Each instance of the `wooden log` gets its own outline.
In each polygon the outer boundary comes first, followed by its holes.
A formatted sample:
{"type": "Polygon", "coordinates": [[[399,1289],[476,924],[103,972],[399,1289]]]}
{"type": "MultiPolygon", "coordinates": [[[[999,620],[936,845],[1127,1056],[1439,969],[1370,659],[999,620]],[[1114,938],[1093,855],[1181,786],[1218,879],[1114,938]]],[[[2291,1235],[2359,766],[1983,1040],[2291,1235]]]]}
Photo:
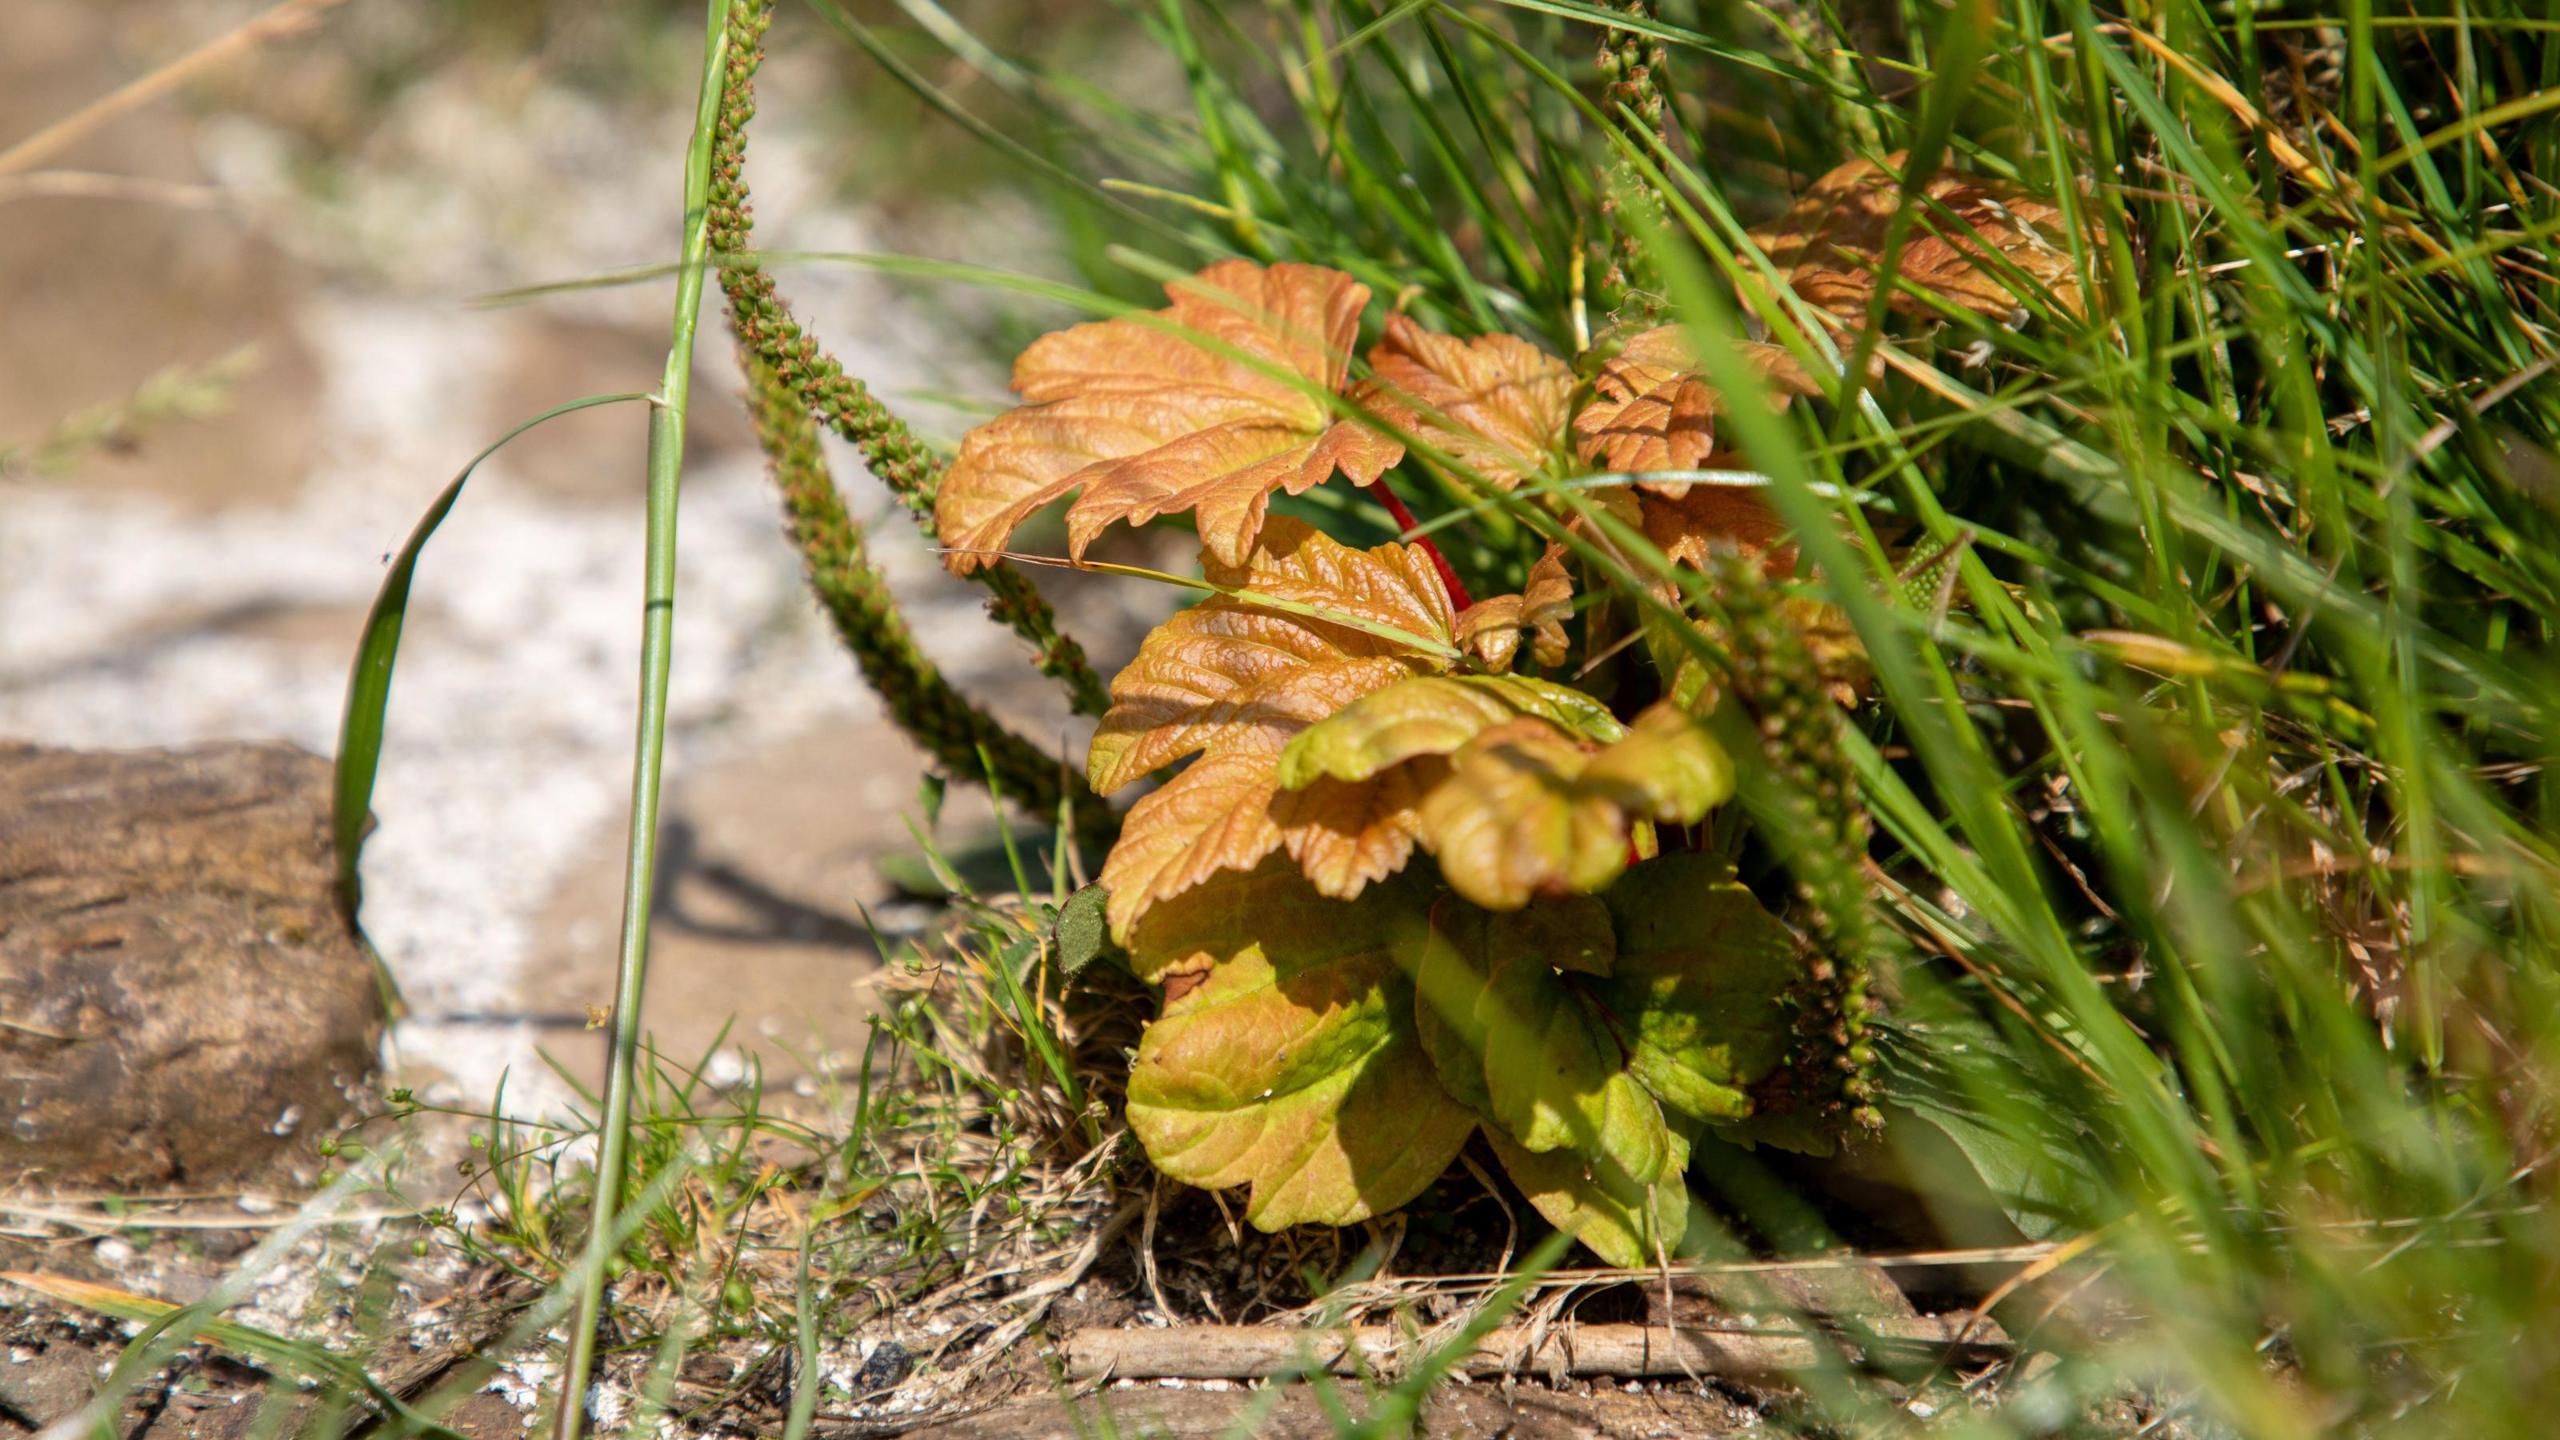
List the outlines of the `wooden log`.
{"type": "MultiPolygon", "coordinates": [[[[1860,1335],[1835,1337],[1791,1326],[1674,1327],[1636,1324],[1558,1325],[1536,1338],[1527,1327],[1498,1327],[1456,1363],[1455,1371],[1475,1376],[1522,1374],[1594,1378],[1697,1377],[1777,1379],[1821,1363],[1823,1345],[1865,1351],[1875,1359],[1986,1358],[2007,1353],[2007,1338],[1986,1318],[1967,1333],[1963,1317],[1914,1317],[1885,1320],[1860,1335]]],[[[1070,1379],[1165,1378],[1244,1380],[1323,1371],[1342,1375],[1408,1363],[1418,1355],[1410,1331],[1376,1325],[1323,1330],[1281,1326],[1209,1326],[1098,1328],[1076,1332],[1064,1345],[1070,1379]]]]}

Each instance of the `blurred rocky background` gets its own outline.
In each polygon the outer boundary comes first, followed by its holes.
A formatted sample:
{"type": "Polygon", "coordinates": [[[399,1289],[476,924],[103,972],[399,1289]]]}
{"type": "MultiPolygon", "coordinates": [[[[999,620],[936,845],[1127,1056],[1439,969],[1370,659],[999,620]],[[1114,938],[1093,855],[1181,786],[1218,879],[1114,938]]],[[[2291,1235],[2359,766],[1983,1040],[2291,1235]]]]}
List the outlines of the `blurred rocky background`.
{"type": "MultiPolygon", "coordinates": [[[[254,46],[0,181],[0,741],[93,751],[268,740],[331,754],[351,651],[389,556],[457,468],[519,421],[577,395],[652,388],[666,343],[670,285],[657,280],[493,306],[494,293],[659,263],[672,254],[700,16],[695,5],[592,6],[508,0],[345,0],[301,33],[254,46]]],[[[386,1044],[404,1082],[447,1104],[484,1104],[506,1076],[509,1109],[532,1112],[570,1095],[541,1058],[594,1074],[601,1056],[588,1016],[610,998],[634,709],[644,414],[621,405],[556,419],[486,463],[420,566],[392,702],[360,921],[407,1003],[386,1044]]],[[[714,1064],[804,1085],[860,1050],[873,922],[892,932],[924,918],[880,877],[880,857],[908,851],[922,762],[883,718],[806,599],[742,418],[726,340],[707,308],[684,503],[665,851],[650,1025],[669,1050],[714,1064]]],[[[914,253],[1053,271],[1037,210],[993,160],[803,11],[778,26],[753,161],[764,242],[776,249],[914,253]]],[[[814,264],[789,272],[795,297],[843,359],[946,439],[1002,395],[1001,353],[1062,317],[998,297],[814,264]]],[[[267,10],[221,0],[32,0],[12,5],[0,61],[0,151],[267,10]]],[[[847,455],[838,471],[936,658],[1028,730],[1081,755],[1081,733],[847,455]]],[[[1035,0],[957,8],[998,34],[1039,22],[1046,54],[1109,43],[1035,0]]],[[[1131,648],[1147,617],[1065,584],[1061,603],[1102,660],[1131,648]]],[[[915,59],[976,104],[968,74],[919,47],[915,59]]],[[[955,792],[945,830],[984,824],[984,808],[955,792]]]]}

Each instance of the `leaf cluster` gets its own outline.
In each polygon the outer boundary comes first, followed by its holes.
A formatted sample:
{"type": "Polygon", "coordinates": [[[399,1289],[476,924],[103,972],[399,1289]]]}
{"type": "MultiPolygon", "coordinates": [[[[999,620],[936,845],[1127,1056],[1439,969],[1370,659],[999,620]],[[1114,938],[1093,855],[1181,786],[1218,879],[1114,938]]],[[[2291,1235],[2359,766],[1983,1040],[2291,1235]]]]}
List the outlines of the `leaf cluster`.
{"type": "MultiPolygon", "coordinates": [[[[1182,764],[1130,809],[1099,877],[1108,934],[1169,998],[1136,1057],[1128,1116],[1161,1170],[1202,1187],[1249,1186],[1255,1224],[1344,1223],[1397,1208],[1431,1182],[1479,1127],[1541,1212],[1620,1265],[1663,1258],[1682,1240],[1690,1141],[1710,1125],[1747,1136],[1770,1095],[1862,1094],[1821,1072],[1862,1021],[1863,994],[1822,984],[1870,963],[1862,953],[1824,960],[1745,888],[1703,822],[1735,795],[1735,759],[1714,731],[1725,686],[1679,682],[1701,636],[1684,596],[1728,553],[1779,579],[1798,568],[1786,526],[1756,498],[1723,420],[1738,406],[1775,409],[1822,390],[1783,348],[1750,342],[1735,352],[1759,386],[1721,389],[1677,327],[1634,329],[1568,364],[1517,334],[1451,337],[1390,313],[1364,363],[1354,364],[1369,288],[1337,269],[1227,260],[1167,285],[1169,307],[1082,324],[1034,342],[1014,367],[1023,404],[970,432],[938,492],[936,523],[960,574],[999,558],[1029,517],[1064,500],[1071,561],[1113,524],[1189,513],[1202,539],[1202,599],[1157,628],[1116,678],[1088,757],[1088,781],[1103,796],[1182,764]],[[1334,480],[1380,488],[1403,466],[1459,496],[1519,501],[1541,548],[1519,591],[1477,600],[1427,533],[1361,549],[1270,506],[1334,480]],[[1690,572],[1616,604],[1633,553],[1690,572]],[[1646,641],[1653,671],[1608,664],[1612,635],[1646,641]]],[[[1764,238],[1803,298],[1847,325],[1873,297],[1873,196],[1899,193],[1885,171],[1855,166],[1829,177],[1764,238]]],[[[2026,217],[2054,212],[1977,186],[1938,189],[1966,209],[1924,274],[1933,295],[1974,306],[2001,288],[1981,262],[2051,248],[2026,217]]],[[[1822,1125],[1761,1129],[1820,1145],[1822,1125]]]]}

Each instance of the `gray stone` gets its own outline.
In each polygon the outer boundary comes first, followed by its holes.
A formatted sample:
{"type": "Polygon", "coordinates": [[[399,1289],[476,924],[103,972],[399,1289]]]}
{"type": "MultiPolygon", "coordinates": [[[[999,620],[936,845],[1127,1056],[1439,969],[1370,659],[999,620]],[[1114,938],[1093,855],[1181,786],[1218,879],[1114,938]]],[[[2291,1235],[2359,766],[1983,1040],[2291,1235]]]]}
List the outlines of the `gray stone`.
{"type": "Polygon", "coordinates": [[[330,765],[289,745],[233,743],[178,750],[92,752],[0,744],[0,1183],[137,1188],[216,1184],[256,1178],[302,1156],[344,1116],[375,1062],[382,998],[371,961],[336,901],[329,821],[330,765]]]}

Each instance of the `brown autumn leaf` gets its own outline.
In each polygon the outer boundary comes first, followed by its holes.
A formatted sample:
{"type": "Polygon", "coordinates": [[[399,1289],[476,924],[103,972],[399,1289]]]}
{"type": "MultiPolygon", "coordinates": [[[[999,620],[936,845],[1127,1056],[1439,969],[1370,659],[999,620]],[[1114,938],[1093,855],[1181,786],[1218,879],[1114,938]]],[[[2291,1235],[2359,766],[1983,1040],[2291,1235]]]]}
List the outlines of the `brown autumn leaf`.
{"type": "Polygon", "coordinates": [[[1362,424],[1336,419],[1324,397],[1343,389],[1367,289],[1339,272],[1316,266],[1226,261],[1166,287],[1173,304],[1148,318],[1126,317],[1080,325],[1038,339],[1016,362],[1012,383],[1028,403],[970,431],[936,498],[936,526],[955,574],[989,563],[1031,513],[1079,490],[1067,514],[1070,553],[1078,558],[1108,524],[1192,510],[1205,547],[1225,563],[1240,564],[1251,550],[1273,491],[1299,494],[1340,471],[1365,486],[1402,457],[1402,447],[1362,424]]]}
{"type": "Polygon", "coordinates": [[[1465,339],[1428,332],[1404,315],[1389,318],[1383,338],[1369,355],[1373,374],[1356,392],[1356,398],[1389,424],[1454,459],[1467,474],[1506,491],[1547,467],[1562,446],[1575,379],[1565,363],[1517,337],[1497,334],[1465,339]]]}
{"type": "MultiPolygon", "coordinates": [[[[1664,326],[1639,333],[1602,365],[1594,380],[1594,395],[1572,422],[1578,453],[1587,461],[1612,471],[1633,472],[1729,467],[1735,462],[1730,447],[1719,448],[1714,421],[1730,407],[1703,375],[1689,339],[1679,326],[1664,326]]],[[[1757,374],[1781,409],[1795,396],[1819,393],[1813,379],[1781,346],[1740,341],[1735,349],[1757,374]]],[[[1639,481],[1645,488],[1675,497],[1687,491],[1690,481],[1639,481]]]]}
{"type": "MultiPolygon", "coordinates": [[[[1940,171],[1920,189],[1929,204],[1917,204],[1897,270],[1903,281],[1963,308],[2004,321],[2024,309],[2028,301],[1988,259],[1995,253],[2040,288],[2067,314],[2081,314],[2085,299],[2058,207],[1997,180],[1940,171]]],[[[1888,157],[1891,170],[1856,158],[1823,175],[1786,213],[1748,232],[1793,289],[1810,304],[1855,325],[1862,320],[1876,288],[1888,227],[1906,199],[1897,173],[1908,159],[1900,151],[1888,157]]],[[[1937,313],[1925,300],[1898,288],[1890,303],[1903,312],[1928,319],[1937,313]]]]}
{"type": "Polygon", "coordinates": [[[1314,785],[1282,798],[1273,779],[1280,752],[1296,734],[1370,692],[1411,676],[1447,670],[1457,655],[1449,596],[1424,550],[1396,543],[1364,551],[1342,545],[1299,521],[1281,520],[1268,525],[1247,565],[1208,564],[1211,582],[1249,593],[1212,598],[1175,615],[1149,635],[1137,656],[1113,681],[1114,704],[1098,728],[1087,761],[1092,784],[1105,794],[1196,752],[1198,761],[1131,809],[1102,873],[1112,933],[1124,941],[1142,913],[1223,870],[1249,870],[1284,847],[1321,892],[1345,899],[1403,866],[1418,830],[1412,807],[1427,776],[1417,774],[1314,785]]]}
{"type": "Polygon", "coordinates": [[[1457,616],[1457,642],[1496,672],[1507,672],[1515,659],[1524,631],[1530,635],[1532,659],[1541,667],[1553,667],[1563,662],[1570,645],[1562,625],[1572,614],[1572,580],[1562,561],[1562,547],[1551,544],[1532,568],[1522,593],[1481,599],[1457,616]]]}
{"type": "Polygon", "coordinates": [[[1710,550],[1720,544],[1760,558],[1764,572],[1776,579],[1792,574],[1798,553],[1787,526],[1760,496],[1756,488],[1698,484],[1679,497],[1640,493],[1641,528],[1647,537],[1671,562],[1705,570],[1710,550]]]}
{"type": "MultiPolygon", "coordinates": [[[[1793,575],[1799,552],[1788,527],[1760,497],[1759,487],[1698,483],[1677,499],[1630,487],[1613,487],[1586,492],[1587,502],[1620,525],[1643,535],[1670,564],[1705,570],[1715,548],[1728,548],[1759,559],[1763,572],[1773,580],[1793,575]]],[[[1616,551],[1610,529],[1579,515],[1567,524],[1573,532],[1616,551]]],[[[1677,599],[1677,588],[1666,578],[1653,583],[1654,594],[1667,602],[1677,599]]]]}

